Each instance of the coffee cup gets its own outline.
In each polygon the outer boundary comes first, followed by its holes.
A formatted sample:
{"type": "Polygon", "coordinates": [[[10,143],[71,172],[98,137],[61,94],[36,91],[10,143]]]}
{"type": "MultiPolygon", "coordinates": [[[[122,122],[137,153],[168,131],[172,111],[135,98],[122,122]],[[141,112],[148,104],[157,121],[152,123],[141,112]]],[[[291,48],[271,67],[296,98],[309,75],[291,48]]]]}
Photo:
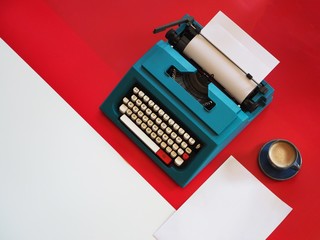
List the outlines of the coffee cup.
{"type": "Polygon", "coordinates": [[[272,167],[278,170],[283,170],[292,169],[296,171],[300,169],[301,165],[300,165],[298,160],[299,154],[297,148],[290,142],[286,140],[280,139],[279,139],[272,142],[268,149],[268,153],[267,157],[269,162],[272,167]]]}

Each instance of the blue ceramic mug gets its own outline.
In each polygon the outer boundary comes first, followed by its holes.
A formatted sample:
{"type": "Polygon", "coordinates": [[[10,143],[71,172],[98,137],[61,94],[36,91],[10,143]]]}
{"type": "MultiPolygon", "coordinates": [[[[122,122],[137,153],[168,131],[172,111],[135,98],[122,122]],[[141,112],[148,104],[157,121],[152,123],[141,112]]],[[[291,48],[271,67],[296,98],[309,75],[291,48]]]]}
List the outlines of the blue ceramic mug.
{"type": "Polygon", "coordinates": [[[286,140],[280,139],[273,141],[273,143],[269,146],[268,153],[268,160],[272,167],[279,170],[293,169],[297,171],[299,170],[301,166],[298,161],[298,153],[299,155],[297,148],[290,142],[286,140]]]}

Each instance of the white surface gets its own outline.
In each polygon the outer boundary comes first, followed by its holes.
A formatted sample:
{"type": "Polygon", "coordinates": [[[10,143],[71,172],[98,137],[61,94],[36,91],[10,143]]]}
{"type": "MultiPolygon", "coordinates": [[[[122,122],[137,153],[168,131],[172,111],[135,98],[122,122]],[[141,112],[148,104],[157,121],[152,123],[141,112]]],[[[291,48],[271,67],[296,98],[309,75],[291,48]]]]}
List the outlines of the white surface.
{"type": "Polygon", "coordinates": [[[201,34],[213,44],[246,72],[251,74],[254,78],[256,82],[261,82],[273,69],[279,62],[279,61],[245,32],[222,12],[218,12],[210,22],[201,30],[201,34]]]}
{"type": "Polygon", "coordinates": [[[209,240],[215,239],[222,240],[253,240],[266,239],[272,232],[290,212],[293,209],[283,202],[261,183],[234,158],[231,156],[175,213],[153,234],[160,240],[196,240],[194,239],[209,240]]]}
{"type": "Polygon", "coordinates": [[[82,240],[118,240],[132,239],[137,240],[154,239],[152,234],[174,210],[165,200],[96,133],[86,122],[17,55],[0,39],[0,198],[0,240],[37,240],[50,239],[69,240],[73,239],[82,240]]]}
{"type": "Polygon", "coordinates": [[[215,79],[223,86],[228,93],[236,99],[239,104],[241,104],[257,85],[252,81],[247,78],[245,74],[220,52],[215,48],[204,38],[200,35],[197,35],[191,40],[184,50],[184,54],[196,62],[206,71],[210,74],[213,74],[215,79]]]}

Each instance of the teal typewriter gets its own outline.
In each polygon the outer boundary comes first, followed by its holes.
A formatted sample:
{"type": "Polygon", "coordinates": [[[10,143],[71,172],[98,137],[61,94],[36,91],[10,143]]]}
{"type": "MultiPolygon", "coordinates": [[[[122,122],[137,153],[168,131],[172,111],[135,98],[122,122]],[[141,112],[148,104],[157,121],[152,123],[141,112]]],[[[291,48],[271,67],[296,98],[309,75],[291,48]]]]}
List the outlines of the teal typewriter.
{"type": "Polygon", "coordinates": [[[154,34],[169,28],[165,35],[166,41],[161,40],[157,43],[136,62],[102,104],[99,109],[115,124],[138,146],[148,155],[150,159],[171,177],[179,186],[184,187],[238,134],[271,102],[274,90],[265,80],[266,75],[280,62],[275,58],[223,13],[219,11],[206,26],[202,27],[193,17],[186,15],[180,20],[165,25],[154,30],[154,34]]]}

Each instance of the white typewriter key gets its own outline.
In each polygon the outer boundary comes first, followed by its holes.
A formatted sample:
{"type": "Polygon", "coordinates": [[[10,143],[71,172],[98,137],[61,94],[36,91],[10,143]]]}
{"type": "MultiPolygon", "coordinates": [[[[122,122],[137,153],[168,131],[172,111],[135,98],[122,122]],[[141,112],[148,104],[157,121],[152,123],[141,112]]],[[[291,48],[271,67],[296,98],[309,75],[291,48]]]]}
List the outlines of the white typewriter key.
{"type": "Polygon", "coordinates": [[[176,140],[177,144],[179,144],[183,141],[182,140],[179,136],[177,138],[176,136],[175,142],[176,140]]]}
{"type": "Polygon", "coordinates": [[[168,114],[164,114],[163,117],[164,121],[168,121],[170,118],[168,114]]]}
{"type": "Polygon", "coordinates": [[[164,142],[161,142],[160,146],[163,150],[164,149],[167,147],[167,144],[164,142]]]}
{"type": "Polygon", "coordinates": [[[126,115],[130,116],[132,113],[133,112],[129,109],[127,109],[126,114],[126,115]]]}
{"type": "Polygon", "coordinates": [[[147,126],[146,124],[142,122],[141,127],[142,130],[144,130],[148,127],[147,126]]]}
{"type": "Polygon", "coordinates": [[[151,109],[147,108],[146,110],[146,114],[149,116],[152,112],[151,109]]]}
{"type": "Polygon", "coordinates": [[[156,131],[157,133],[158,127],[155,123],[152,127],[152,129],[155,133],[156,131]]]}
{"type": "Polygon", "coordinates": [[[179,134],[182,135],[186,132],[185,131],[183,128],[180,128],[178,131],[179,134]]]}
{"type": "Polygon", "coordinates": [[[150,99],[146,94],[143,98],[143,100],[145,103],[149,101],[150,99]]]}
{"type": "Polygon", "coordinates": [[[188,141],[190,145],[191,145],[195,144],[195,140],[193,138],[189,138],[189,141],[188,141]]]}
{"type": "Polygon", "coordinates": [[[186,132],[183,136],[184,140],[188,140],[190,137],[191,136],[187,133],[186,132]]]}
{"type": "Polygon", "coordinates": [[[144,104],[143,103],[140,107],[142,111],[145,111],[147,108],[148,107],[144,104]]]}
{"type": "MultiPolygon", "coordinates": [[[[161,160],[167,164],[170,164],[172,160],[165,152],[164,150],[160,149],[160,147],[147,135],[130,120],[126,115],[122,115],[120,118],[120,119],[136,136],[140,138],[144,144],[150,148],[161,160]]],[[[149,129],[150,131],[152,130],[150,129],[149,129]]]]}
{"type": "Polygon", "coordinates": [[[157,144],[159,144],[163,141],[162,140],[160,137],[156,137],[156,140],[155,140],[157,144]]]}
{"type": "Polygon", "coordinates": [[[153,110],[156,112],[160,110],[158,109],[160,109],[158,105],[155,104],[153,107],[153,110]]]}
{"type": "Polygon", "coordinates": [[[161,128],[161,129],[165,130],[167,127],[167,126],[163,121],[160,126],[161,128]]]}
{"type": "Polygon", "coordinates": [[[157,131],[158,136],[162,137],[160,136],[162,136],[164,132],[160,129],[157,131]]]}
{"type": "Polygon", "coordinates": [[[140,99],[137,99],[136,101],[136,105],[139,106],[141,106],[142,102],[140,99]]]}
{"type": "Polygon", "coordinates": [[[167,134],[169,134],[173,131],[172,130],[170,127],[167,127],[165,131],[166,131],[167,134]]]}
{"type": "Polygon", "coordinates": [[[132,109],[133,112],[136,113],[140,110],[139,109],[137,106],[134,106],[132,109]]]}
{"type": "Polygon", "coordinates": [[[201,144],[200,143],[196,145],[195,149],[200,149],[201,148],[201,144]]]}
{"type": "Polygon", "coordinates": [[[173,129],[176,131],[181,127],[176,123],[173,125],[173,129]]]}
{"type": "Polygon", "coordinates": [[[162,121],[159,117],[156,119],[156,124],[160,125],[162,121]]]}
{"type": "Polygon", "coordinates": [[[166,150],[167,153],[171,153],[172,149],[171,147],[167,146],[165,150],[166,150]]]}
{"type": "Polygon", "coordinates": [[[157,137],[157,134],[153,132],[150,134],[150,136],[153,140],[154,139],[157,137]]]}
{"type": "Polygon", "coordinates": [[[170,119],[168,121],[169,126],[171,126],[175,123],[174,120],[170,119]]]}
{"type": "Polygon", "coordinates": [[[152,100],[149,100],[148,105],[149,107],[153,107],[154,103],[152,100]]]}
{"type": "Polygon", "coordinates": [[[135,102],[137,100],[137,96],[133,94],[131,97],[132,102],[135,102]]]}
{"type": "Polygon", "coordinates": [[[180,148],[179,147],[175,142],[172,146],[172,148],[175,152],[176,151],[180,148]]]}
{"type": "Polygon", "coordinates": [[[171,136],[172,139],[174,139],[178,136],[177,135],[175,132],[172,132],[170,136],[171,136]]]}
{"type": "Polygon", "coordinates": [[[170,154],[171,157],[173,158],[177,157],[177,153],[174,151],[173,150],[170,154]]]}
{"type": "Polygon", "coordinates": [[[137,118],[137,115],[133,113],[131,116],[131,118],[134,122],[137,118]]]}
{"type": "Polygon", "coordinates": [[[141,118],[145,115],[144,114],[142,111],[138,111],[137,115],[139,115],[137,116],[141,118]]]}
{"type": "Polygon", "coordinates": [[[136,120],[136,124],[139,125],[141,125],[142,121],[140,118],[137,118],[136,120]]]}
{"type": "Polygon", "coordinates": [[[162,137],[163,140],[166,141],[168,140],[168,136],[165,134],[163,134],[162,137]]]}
{"type": "Polygon", "coordinates": [[[148,119],[147,124],[150,128],[153,124],[153,121],[149,120],[148,119]]]}
{"type": "Polygon", "coordinates": [[[128,109],[126,105],[122,104],[119,108],[119,110],[123,115],[127,110],[128,109]]]}
{"type": "Polygon", "coordinates": [[[175,158],[174,162],[176,166],[181,166],[184,162],[184,161],[181,157],[177,156],[179,157],[175,158]]]}
{"type": "Polygon", "coordinates": [[[127,97],[124,97],[123,99],[123,103],[126,104],[128,104],[129,100],[127,97]]]}
{"type": "Polygon", "coordinates": [[[137,94],[138,94],[140,90],[136,87],[134,87],[133,90],[134,93],[137,94]]]}
{"type": "Polygon", "coordinates": [[[130,100],[127,105],[129,108],[133,108],[134,105],[130,100]]]}
{"type": "Polygon", "coordinates": [[[161,118],[163,116],[165,112],[161,109],[158,111],[158,114],[161,118]]]}
{"type": "Polygon", "coordinates": [[[172,143],[174,143],[172,139],[169,138],[167,142],[167,144],[170,146],[174,144],[172,143]]]}
{"type": "Polygon", "coordinates": [[[187,154],[188,152],[189,156],[192,152],[192,151],[188,146],[185,150],[187,154]]]}
{"type": "Polygon", "coordinates": [[[184,149],[188,146],[186,142],[182,142],[181,145],[182,148],[184,149]]]}
{"type": "Polygon", "coordinates": [[[177,152],[180,156],[181,155],[184,153],[184,149],[183,151],[180,147],[177,152]]]}
{"type": "Polygon", "coordinates": [[[148,126],[146,129],[146,132],[148,135],[152,133],[152,131],[148,126]]]}
{"type": "Polygon", "coordinates": [[[153,121],[154,120],[157,118],[157,115],[154,113],[152,113],[150,117],[153,121]]]}
{"type": "MultiPolygon", "coordinates": [[[[132,132],[136,134],[136,136],[140,138],[153,152],[157,154],[160,148],[159,147],[159,146],[155,143],[138,127],[125,115],[122,115],[120,118],[120,119],[132,132]]],[[[166,159],[167,158],[163,159],[166,160],[166,159]]]]}
{"type": "Polygon", "coordinates": [[[139,91],[138,95],[140,98],[144,98],[142,97],[146,94],[142,91],[139,91]]]}
{"type": "Polygon", "coordinates": [[[142,118],[143,122],[147,122],[149,119],[145,114],[142,118]]]}

